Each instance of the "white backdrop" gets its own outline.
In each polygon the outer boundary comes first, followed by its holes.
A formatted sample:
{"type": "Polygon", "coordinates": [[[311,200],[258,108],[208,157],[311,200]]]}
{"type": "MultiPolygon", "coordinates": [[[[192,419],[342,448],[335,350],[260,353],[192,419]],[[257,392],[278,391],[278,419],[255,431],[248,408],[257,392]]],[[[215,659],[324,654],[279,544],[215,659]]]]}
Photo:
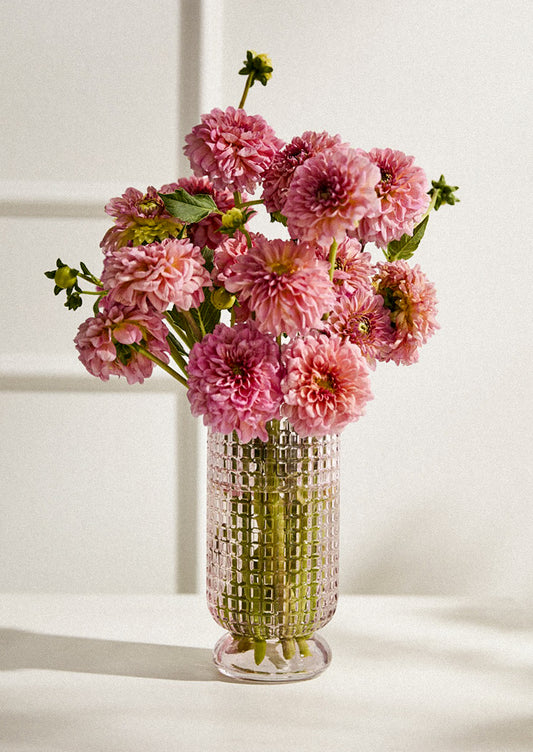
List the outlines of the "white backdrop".
{"type": "Polygon", "coordinates": [[[327,130],[364,149],[388,146],[413,154],[433,179],[442,174],[460,189],[461,204],[434,213],[416,259],[438,288],[441,330],[422,351],[419,364],[406,368],[381,363],[373,377],[374,399],[363,418],[343,432],[341,589],[351,592],[533,595],[531,429],[531,244],[527,232],[531,216],[529,3],[523,2],[364,2],[340,0],[324,3],[167,0],[17,2],[2,1],[1,49],[3,118],[0,187],[2,271],[0,381],[2,392],[2,498],[0,504],[0,590],[163,592],[202,589],[203,431],[188,415],[186,401],[162,376],[140,387],[100,384],[84,373],[70,341],[88,310],[64,311],[41,272],[53,267],[57,255],[74,264],[82,257],[99,269],[98,243],[107,226],[102,205],[130,184],[140,188],[170,181],[187,168],[180,154],[182,139],[203,111],[238,103],[244,78],[235,75],[248,48],[271,55],[275,70],[268,87],[253,86],[246,109],[263,114],[284,140],[308,130],[327,130]]]}

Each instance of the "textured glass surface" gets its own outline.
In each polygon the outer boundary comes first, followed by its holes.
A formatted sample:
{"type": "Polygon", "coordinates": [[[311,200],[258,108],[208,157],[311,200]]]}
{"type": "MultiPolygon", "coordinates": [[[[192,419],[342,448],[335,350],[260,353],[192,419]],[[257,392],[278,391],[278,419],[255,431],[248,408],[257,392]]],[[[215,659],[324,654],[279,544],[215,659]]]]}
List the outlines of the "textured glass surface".
{"type": "Polygon", "coordinates": [[[280,640],[281,654],[290,661],[295,655],[305,657],[308,652],[305,639],[330,620],[336,608],[338,581],[338,538],[339,441],[337,436],[302,438],[284,421],[270,423],[268,443],[256,440],[243,445],[235,436],[208,432],[207,543],[207,597],[209,609],[217,622],[234,636],[234,651],[254,650],[257,666],[262,662],[261,652],[268,647],[264,641],[280,640]]]}

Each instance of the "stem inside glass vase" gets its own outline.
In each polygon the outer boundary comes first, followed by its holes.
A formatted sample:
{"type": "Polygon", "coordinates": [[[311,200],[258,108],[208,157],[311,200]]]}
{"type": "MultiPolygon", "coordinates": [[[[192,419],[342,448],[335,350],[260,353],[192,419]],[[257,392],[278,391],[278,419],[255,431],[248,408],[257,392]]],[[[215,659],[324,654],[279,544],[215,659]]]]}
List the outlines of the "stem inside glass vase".
{"type": "Polygon", "coordinates": [[[222,672],[234,676],[273,681],[308,677],[323,669],[329,660],[329,648],[314,633],[333,616],[337,597],[338,549],[338,437],[302,438],[292,430],[286,421],[272,421],[268,427],[268,441],[239,442],[238,437],[209,433],[208,460],[207,591],[209,608],[216,621],[230,633],[215,650],[215,661],[222,672]]]}

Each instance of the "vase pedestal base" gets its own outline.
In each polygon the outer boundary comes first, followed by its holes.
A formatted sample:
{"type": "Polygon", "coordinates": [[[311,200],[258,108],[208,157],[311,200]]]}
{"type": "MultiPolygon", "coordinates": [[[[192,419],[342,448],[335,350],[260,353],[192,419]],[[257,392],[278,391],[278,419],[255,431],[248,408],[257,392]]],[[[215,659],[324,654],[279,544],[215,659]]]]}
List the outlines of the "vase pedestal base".
{"type": "Polygon", "coordinates": [[[325,639],[316,633],[312,636],[304,639],[254,641],[227,633],[216,644],[213,655],[214,662],[221,673],[232,678],[246,681],[275,682],[295,681],[310,679],[325,670],[331,661],[331,651],[325,639]]]}

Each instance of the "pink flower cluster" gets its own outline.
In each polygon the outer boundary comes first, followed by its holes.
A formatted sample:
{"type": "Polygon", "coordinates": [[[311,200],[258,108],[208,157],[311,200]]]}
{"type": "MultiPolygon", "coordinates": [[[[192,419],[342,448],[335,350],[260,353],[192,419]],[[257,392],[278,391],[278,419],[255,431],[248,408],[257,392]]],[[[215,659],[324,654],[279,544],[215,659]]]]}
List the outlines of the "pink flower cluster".
{"type": "Polygon", "coordinates": [[[141,383],[152,374],[154,364],[149,358],[135,350],[131,345],[140,344],[149,352],[164,363],[168,362],[169,346],[167,342],[167,330],[159,315],[150,312],[145,313],[134,307],[126,307],[108,302],[103,304],[99,313],[83,322],[74,341],[79,354],[79,359],[91,374],[105,381],[109,380],[110,375],[125,376],[129,384],[141,383]]]}
{"type": "Polygon", "coordinates": [[[236,432],[242,441],[267,438],[267,422],[284,416],[303,437],[338,432],[362,415],[370,395],[370,372],[380,362],[415,363],[420,346],[437,330],[435,290],[417,265],[411,266],[398,255],[386,255],[389,243],[411,234],[429,206],[426,175],[410,156],[391,149],[356,150],[336,135],[308,131],[284,144],[262,117],[230,107],[205,114],[187,137],[184,149],[195,175],[142,192],[131,187],[108,203],[105,210],[115,221],[101,243],[104,255],[99,312],[80,326],[75,342],[82,362],[91,373],[103,379],[122,374],[131,384],[150,376],[154,363],[169,364],[169,352],[180,367],[193,414],[217,431],[236,432]],[[271,217],[287,226],[288,238],[272,238],[250,231],[247,225],[261,200],[271,217]],[[208,205],[217,209],[182,214],[160,196],[176,192],[187,197],[188,207],[208,205]],[[375,264],[366,246],[369,242],[385,250],[387,262],[375,264]],[[229,307],[227,323],[220,320],[220,308],[229,307]],[[245,192],[257,191],[261,199],[250,200],[245,192]]]}

